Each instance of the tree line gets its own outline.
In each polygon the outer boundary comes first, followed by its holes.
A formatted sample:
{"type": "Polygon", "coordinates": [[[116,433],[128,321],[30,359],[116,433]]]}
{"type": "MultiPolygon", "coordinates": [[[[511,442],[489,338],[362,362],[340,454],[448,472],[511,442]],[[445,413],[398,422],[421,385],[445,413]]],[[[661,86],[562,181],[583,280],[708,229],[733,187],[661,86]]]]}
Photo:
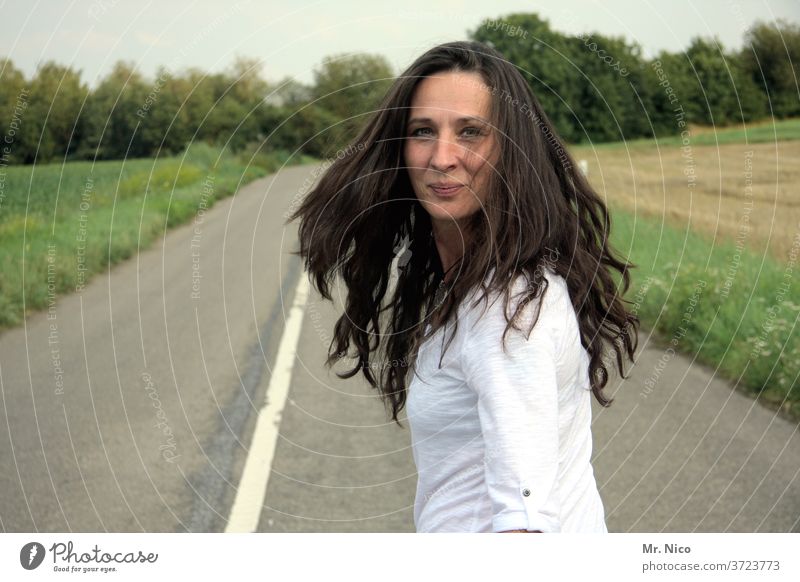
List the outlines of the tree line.
{"type": "MultiPolygon", "coordinates": [[[[30,80],[6,58],[0,60],[0,165],[79,160],[136,158],[179,153],[193,140],[227,144],[234,151],[265,149],[326,157],[348,144],[361,123],[378,107],[395,74],[385,57],[369,54],[328,56],[314,72],[314,81],[306,86],[289,78],[273,83],[262,78],[259,60],[240,56],[225,72],[210,74],[194,67],[177,73],[162,65],[153,80],[143,77],[131,62],[121,61],[91,90],[81,79],[81,72],[51,61],[40,65],[30,80]]],[[[486,19],[467,37],[492,44],[520,69],[562,137],[569,142],[610,141],[676,134],[685,123],[727,125],[771,117],[782,118],[800,115],[798,72],[800,60],[800,27],[789,22],[757,23],[745,33],[744,49],[727,51],[716,38],[695,38],[684,52],[661,52],[656,58],[644,59],[640,45],[622,38],[590,33],[572,36],[553,30],[547,21],[532,13],[516,13],[501,19],[486,19]]]]}
{"type": "Polygon", "coordinates": [[[744,35],[743,49],[736,51],[727,50],[716,38],[695,37],[686,50],[674,53],[663,51],[653,59],[644,58],[639,44],[624,39],[594,33],[567,35],[553,30],[547,21],[534,14],[511,14],[503,20],[507,27],[498,27],[495,21],[486,21],[469,34],[473,39],[491,43],[521,70],[561,135],[570,142],[615,141],[681,133],[682,123],[721,126],[753,121],[770,117],[785,118],[800,115],[800,26],[784,21],[754,24],[744,35]],[[508,34],[506,30],[525,31],[524,35],[508,34]]]}

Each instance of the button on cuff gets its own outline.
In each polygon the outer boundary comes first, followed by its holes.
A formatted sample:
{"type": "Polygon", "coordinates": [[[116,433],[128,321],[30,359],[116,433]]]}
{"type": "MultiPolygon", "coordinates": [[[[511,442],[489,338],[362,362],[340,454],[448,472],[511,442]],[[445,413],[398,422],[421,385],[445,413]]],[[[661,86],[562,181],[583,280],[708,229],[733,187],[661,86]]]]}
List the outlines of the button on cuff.
{"type": "Polygon", "coordinates": [[[524,529],[531,531],[541,531],[545,533],[556,533],[560,532],[561,528],[560,520],[558,515],[542,511],[541,500],[534,489],[529,480],[523,480],[519,485],[518,489],[520,496],[521,503],[525,510],[527,525],[524,529]]]}

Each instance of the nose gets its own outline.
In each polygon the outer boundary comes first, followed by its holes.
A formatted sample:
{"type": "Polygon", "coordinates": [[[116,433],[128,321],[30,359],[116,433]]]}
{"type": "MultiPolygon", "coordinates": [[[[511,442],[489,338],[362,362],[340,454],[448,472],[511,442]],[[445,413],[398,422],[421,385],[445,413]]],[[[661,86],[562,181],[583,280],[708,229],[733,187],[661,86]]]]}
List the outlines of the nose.
{"type": "Polygon", "coordinates": [[[445,172],[455,167],[457,163],[460,147],[452,136],[447,135],[443,135],[436,139],[431,153],[430,164],[431,168],[441,172],[445,172]]]}

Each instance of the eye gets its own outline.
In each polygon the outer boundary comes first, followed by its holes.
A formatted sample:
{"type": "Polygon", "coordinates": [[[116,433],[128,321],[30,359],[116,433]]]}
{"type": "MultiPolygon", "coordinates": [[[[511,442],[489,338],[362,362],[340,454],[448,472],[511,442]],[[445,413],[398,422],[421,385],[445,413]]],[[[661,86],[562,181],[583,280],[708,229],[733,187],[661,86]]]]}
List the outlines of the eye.
{"type": "Polygon", "coordinates": [[[412,131],[410,135],[413,137],[429,137],[429,135],[424,135],[419,133],[419,132],[424,131],[430,131],[430,128],[426,127],[422,127],[416,129],[412,131]]]}
{"type": "MultiPolygon", "coordinates": [[[[477,137],[483,134],[482,129],[475,127],[467,127],[462,130],[462,134],[466,137],[477,137]]],[[[413,137],[429,137],[433,134],[420,132],[432,132],[431,128],[425,127],[415,129],[409,134],[413,137]]]]}
{"type": "Polygon", "coordinates": [[[468,137],[477,137],[483,134],[480,128],[474,127],[466,127],[461,133],[470,132],[472,133],[466,133],[467,138],[468,137]]]}

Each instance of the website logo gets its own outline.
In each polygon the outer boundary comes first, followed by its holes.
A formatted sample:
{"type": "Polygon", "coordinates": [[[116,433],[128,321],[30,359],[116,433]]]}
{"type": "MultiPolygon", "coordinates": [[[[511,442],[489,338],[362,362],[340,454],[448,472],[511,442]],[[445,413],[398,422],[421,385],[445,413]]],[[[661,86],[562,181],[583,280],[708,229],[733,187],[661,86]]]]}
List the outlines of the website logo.
{"type": "Polygon", "coordinates": [[[37,542],[29,542],[23,546],[20,552],[20,562],[23,568],[27,570],[34,570],[43,562],[45,555],[45,549],[43,545],[37,542]]]}

